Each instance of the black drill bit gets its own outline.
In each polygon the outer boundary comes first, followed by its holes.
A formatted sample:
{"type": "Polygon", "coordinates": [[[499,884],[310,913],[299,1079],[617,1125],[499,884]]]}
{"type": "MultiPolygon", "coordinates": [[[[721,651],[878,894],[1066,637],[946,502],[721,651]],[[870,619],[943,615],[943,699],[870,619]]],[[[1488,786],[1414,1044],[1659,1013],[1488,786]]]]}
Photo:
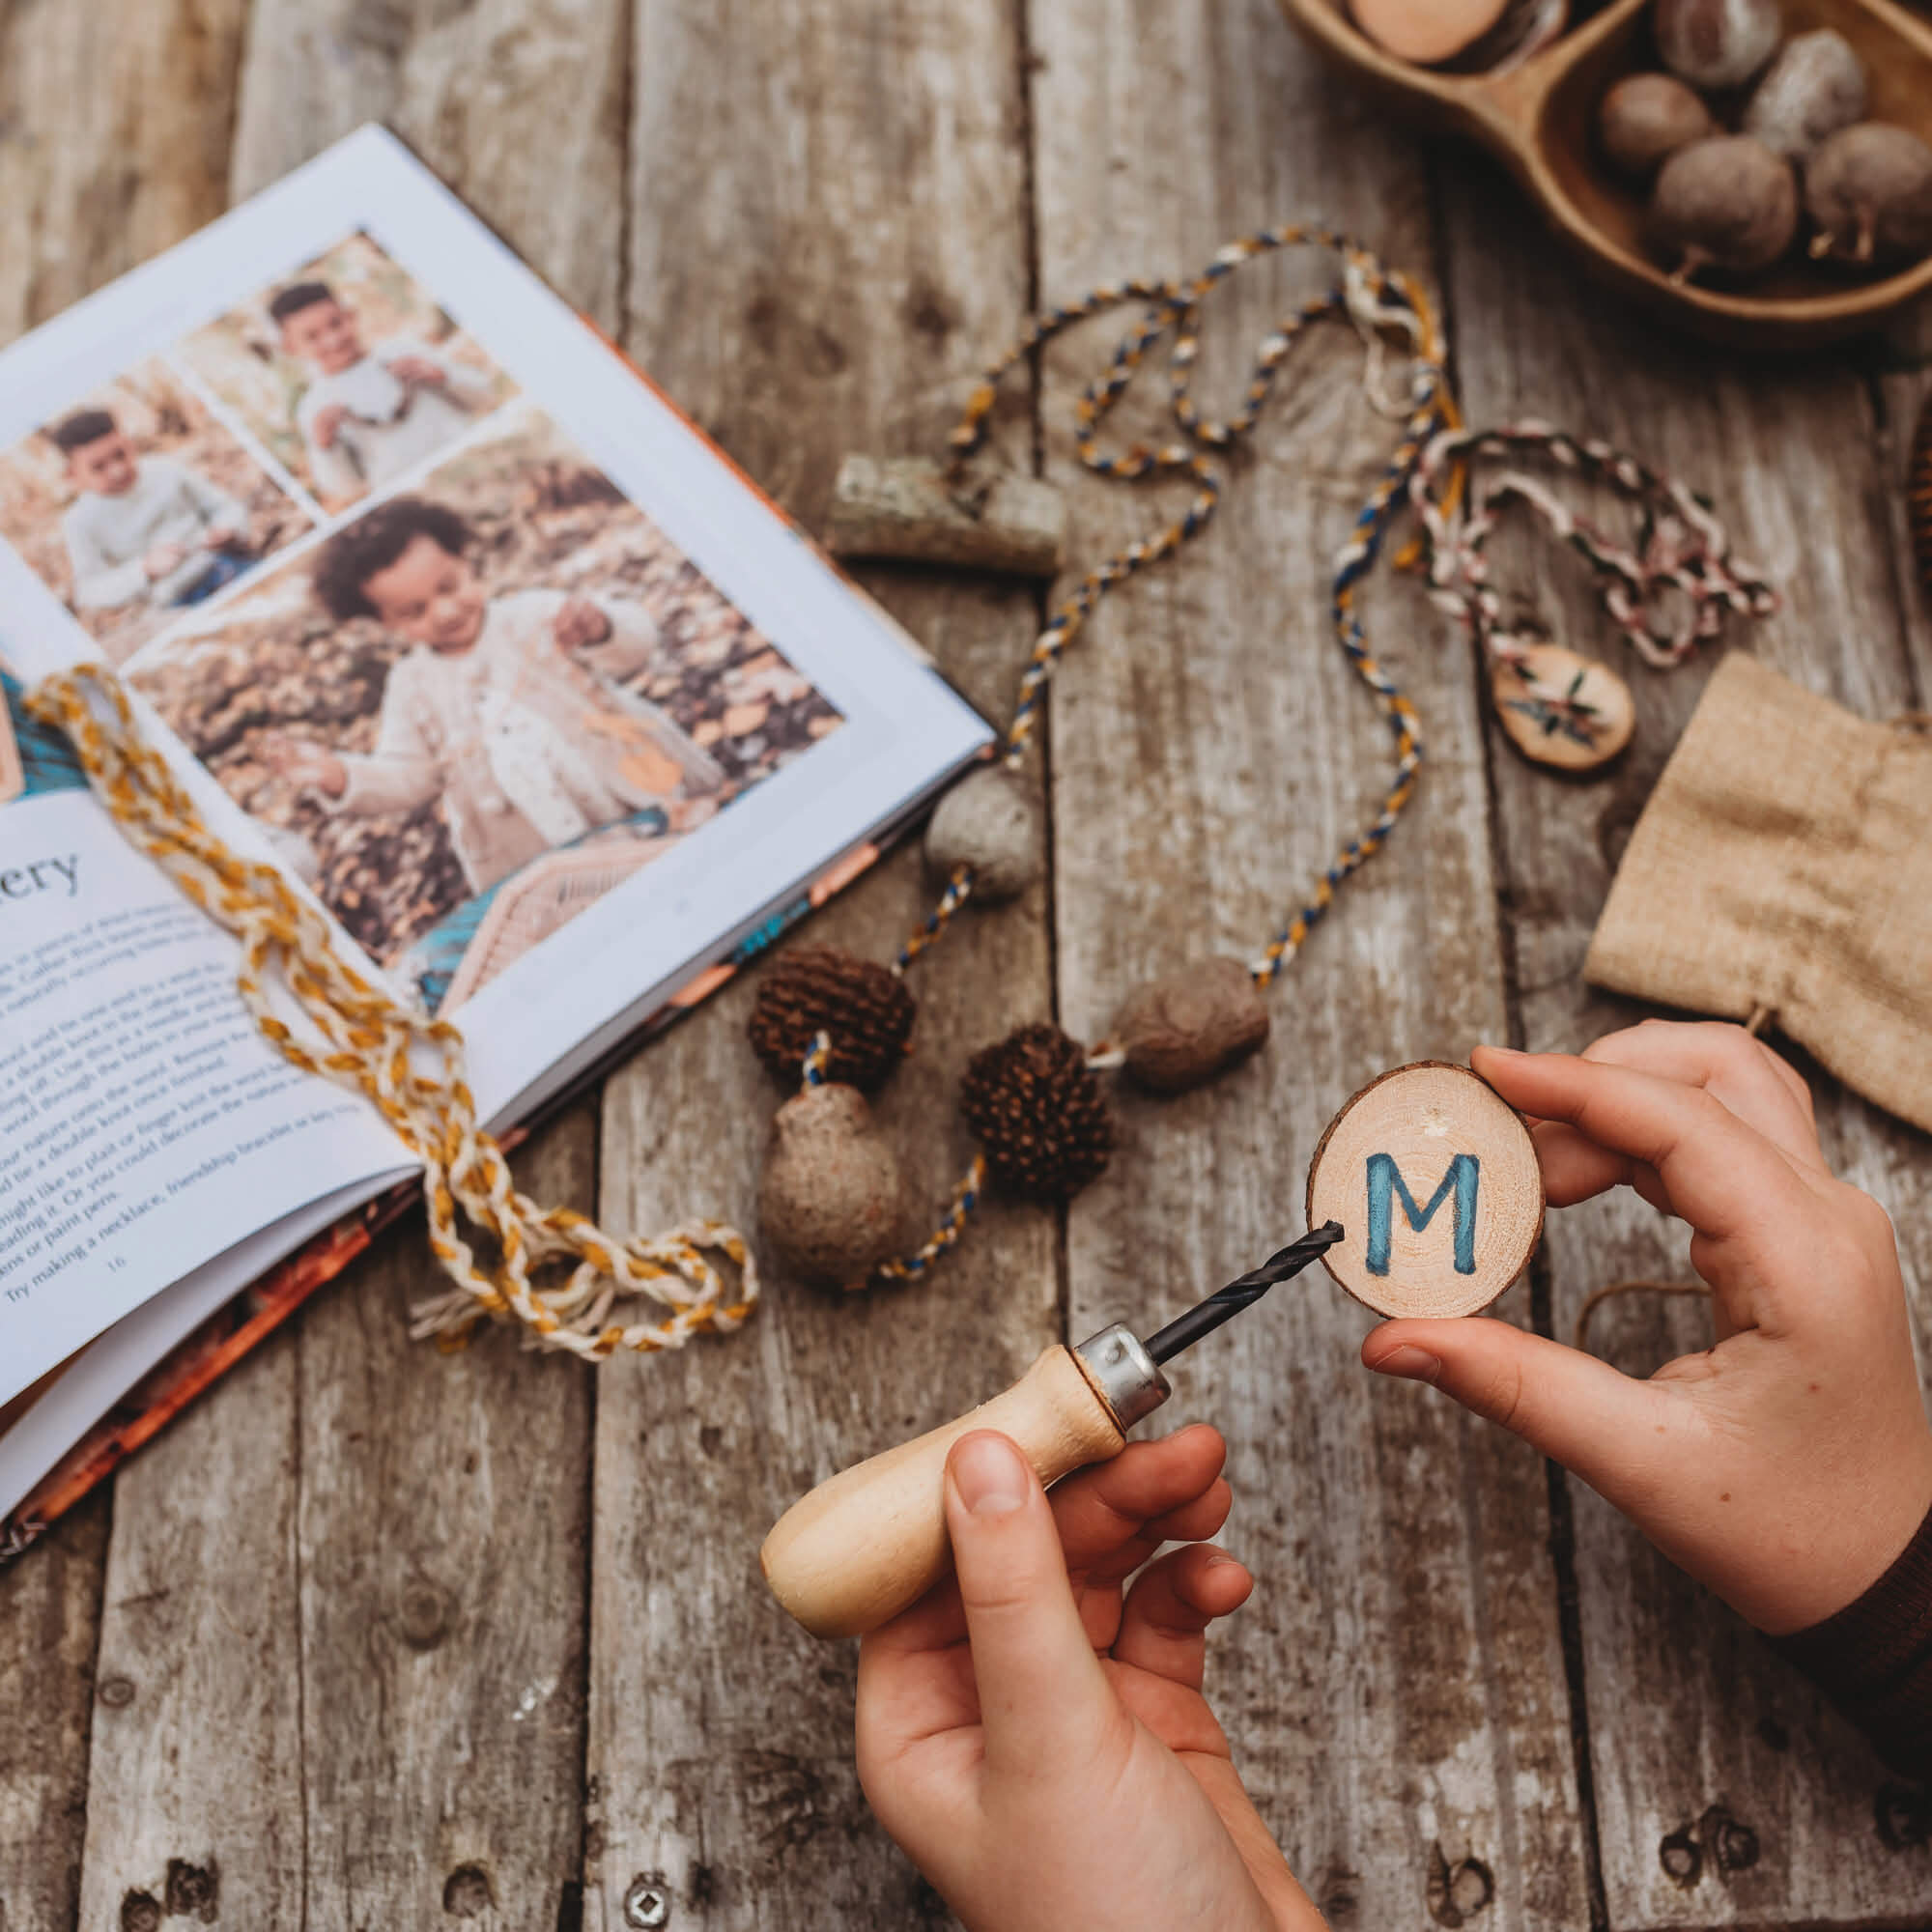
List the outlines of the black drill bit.
{"type": "Polygon", "coordinates": [[[1296,1274],[1346,1236],[1341,1224],[1331,1221],[1306,1234],[1149,1337],[1144,1346],[1154,1363],[1163,1364],[1261,1298],[1275,1284],[1296,1274]]]}

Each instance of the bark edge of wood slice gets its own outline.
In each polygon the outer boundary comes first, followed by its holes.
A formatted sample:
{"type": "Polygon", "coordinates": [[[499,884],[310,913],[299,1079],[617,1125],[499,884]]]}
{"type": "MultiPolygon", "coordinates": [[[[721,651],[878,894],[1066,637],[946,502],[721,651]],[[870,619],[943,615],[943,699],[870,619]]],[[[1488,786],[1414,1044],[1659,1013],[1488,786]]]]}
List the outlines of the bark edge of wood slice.
{"type": "Polygon", "coordinates": [[[1451,1318],[1477,1314],[1494,1302],[1524,1271],[1541,1236],[1545,1201],[1534,1143],[1519,1116],[1471,1069],[1450,1062],[1423,1061],[1389,1070],[1352,1096],[1330,1122],[1310,1162],[1306,1199],[1311,1228],[1332,1219],[1344,1226],[1346,1237],[1322,1254],[1323,1266],[1347,1293],[1379,1315],[1391,1318],[1451,1318]]]}

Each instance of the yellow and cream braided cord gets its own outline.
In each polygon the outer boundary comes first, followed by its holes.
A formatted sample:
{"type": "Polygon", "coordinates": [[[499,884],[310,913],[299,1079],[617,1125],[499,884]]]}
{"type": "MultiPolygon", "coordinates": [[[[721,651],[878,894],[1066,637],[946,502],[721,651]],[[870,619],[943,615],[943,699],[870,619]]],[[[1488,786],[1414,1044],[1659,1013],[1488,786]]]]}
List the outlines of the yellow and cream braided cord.
{"type": "Polygon", "coordinates": [[[43,679],[26,697],[32,715],[70,737],[94,791],[132,843],[159,865],[189,898],[242,942],[238,990],[261,1031],[292,1064],[365,1095],[422,1164],[430,1245],[455,1287],[415,1311],[414,1335],[462,1336],[485,1316],[521,1322],[532,1344],[600,1361],[621,1349],[649,1352],[681,1347],[695,1332],[736,1330],[756,1304],[756,1267],[744,1236],[721,1222],[692,1222],[650,1239],[616,1240],[582,1214],[539,1207],[515,1188],[502,1149],[479,1127],[464,1073],[463,1037],[452,1024],[413,1012],[344,959],[325,921],[272,867],[239,857],[214,834],[159,754],[145,742],[121,681],[103,666],[88,664],[43,679]],[[670,1312],[659,1321],[613,1321],[615,1303],[632,1295],[653,1300],[670,1312]],[[312,1033],[307,1039],[274,1009],[270,987],[278,980],[312,1033]],[[534,1266],[575,1261],[561,1284],[539,1287],[530,1278],[534,1266]],[[734,1295],[706,1253],[721,1253],[740,1274],[734,1295]],[[466,1225],[495,1252],[482,1260],[464,1232],[466,1225]]]}

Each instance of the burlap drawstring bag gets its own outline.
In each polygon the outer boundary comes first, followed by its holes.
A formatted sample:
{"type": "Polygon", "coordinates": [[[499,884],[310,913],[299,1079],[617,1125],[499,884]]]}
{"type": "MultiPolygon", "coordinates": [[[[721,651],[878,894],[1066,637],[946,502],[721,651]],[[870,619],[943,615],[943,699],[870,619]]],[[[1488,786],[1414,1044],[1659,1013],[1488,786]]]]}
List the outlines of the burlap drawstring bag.
{"type": "Polygon", "coordinates": [[[1920,1127],[1932,1131],[1932,737],[1902,724],[1866,722],[1733,652],[1721,662],[1635,827],[1583,966],[1586,980],[1616,992],[1741,1021],[1769,1009],[1781,1032],[1861,1094],[1920,1127]]]}

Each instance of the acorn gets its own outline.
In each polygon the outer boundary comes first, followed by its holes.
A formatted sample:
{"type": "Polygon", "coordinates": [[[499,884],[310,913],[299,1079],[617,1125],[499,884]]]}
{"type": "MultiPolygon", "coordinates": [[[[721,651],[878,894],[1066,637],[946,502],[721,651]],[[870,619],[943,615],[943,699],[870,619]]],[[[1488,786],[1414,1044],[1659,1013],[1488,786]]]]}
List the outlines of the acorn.
{"type": "Polygon", "coordinates": [[[1706,267],[1747,274],[1769,266],[1787,250],[1798,228],[1798,194],[1793,169],[1761,142],[1749,135],[1719,135],[1692,144],[1668,156],[1658,177],[1649,213],[1653,245],[1672,267],[1672,279],[1682,281],[1706,267]]]}
{"type": "Polygon", "coordinates": [[[819,1032],[828,1034],[830,1046],[825,1078],[872,1092],[903,1060],[916,1014],[916,1003],[900,977],[882,965],[826,946],[794,946],[779,956],[762,977],[747,1032],[753,1050],[772,1072],[788,1083],[797,1083],[808,1052],[819,1032]]]}
{"type": "Polygon", "coordinates": [[[1914,261],[1932,252],[1932,148],[1905,128],[1878,123],[1861,123],[1830,135],[1810,156],[1805,169],[1805,209],[1818,231],[1809,245],[1814,256],[1862,264],[1914,261]]]}
{"type": "Polygon", "coordinates": [[[1123,1004],[1113,1029],[1124,1052],[1126,1068],[1141,1084],[1156,1094],[1175,1094],[1203,1084],[1262,1047],[1269,1033],[1269,1015],[1250,968],[1237,958],[1215,956],[1142,985],[1123,1004]]]}
{"type": "Polygon", "coordinates": [[[1653,16],[1654,35],[1662,63],[1681,79],[1701,90],[1719,90],[1742,86],[1773,59],[1783,34],[1777,0],[1657,0],[1653,16]]]}
{"type": "Polygon", "coordinates": [[[1788,162],[1801,163],[1830,135],[1861,120],[1867,107],[1868,78],[1864,64],[1845,37],[1829,28],[1794,36],[1785,43],[1755,89],[1744,117],[1743,131],[1759,139],[1788,162]]]}
{"type": "Polygon", "coordinates": [[[1647,72],[1629,75],[1606,91],[1598,108],[1599,142],[1606,158],[1620,172],[1634,180],[1648,183],[1670,154],[1715,131],[1715,123],[1699,95],[1669,73],[1647,72]]]}
{"type": "Polygon", "coordinates": [[[1057,1202],[1070,1197],[1104,1169],[1114,1145],[1113,1122],[1104,1094],[1087,1063],[1086,1048],[1048,1022],[1026,1026],[973,1057],[962,1082],[959,1106],[970,1129],[981,1143],[990,1176],[1011,1192],[1037,1201],[1057,1202]]]}
{"type": "Polygon", "coordinates": [[[805,1089],[781,1108],[774,1121],[774,1143],[760,1182],[759,1212],[763,1234],[788,1274],[808,1282],[860,1288],[875,1267],[897,1253],[902,1241],[903,1192],[897,1162],[877,1129],[865,1098],[850,1086],[830,1083],[805,1089]]]}
{"type": "Polygon", "coordinates": [[[959,782],[938,803],[928,826],[923,846],[928,870],[937,880],[949,879],[961,865],[972,867],[974,897],[987,903],[1016,897],[1039,876],[1044,834],[1033,788],[1020,774],[1001,765],[978,769],[959,782]]]}

